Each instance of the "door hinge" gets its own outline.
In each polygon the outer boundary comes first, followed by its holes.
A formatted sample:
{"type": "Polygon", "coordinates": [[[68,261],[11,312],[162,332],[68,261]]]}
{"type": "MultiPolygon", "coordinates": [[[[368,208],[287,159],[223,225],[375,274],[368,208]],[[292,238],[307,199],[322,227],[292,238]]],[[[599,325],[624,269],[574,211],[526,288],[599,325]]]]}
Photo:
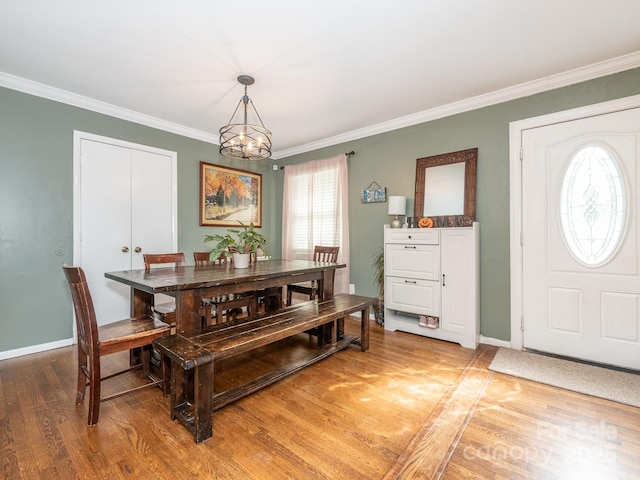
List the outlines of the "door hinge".
{"type": "Polygon", "coordinates": [[[524,239],[523,234],[521,231],[520,236],[520,244],[522,247],[524,239]]]}
{"type": "Polygon", "coordinates": [[[521,316],[521,331],[524,332],[524,316],[521,316]]]}
{"type": "Polygon", "coordinates": [[[522,163],[523,159],[523,150],[521,147],[520,152],[520,160],[522,163]]]}

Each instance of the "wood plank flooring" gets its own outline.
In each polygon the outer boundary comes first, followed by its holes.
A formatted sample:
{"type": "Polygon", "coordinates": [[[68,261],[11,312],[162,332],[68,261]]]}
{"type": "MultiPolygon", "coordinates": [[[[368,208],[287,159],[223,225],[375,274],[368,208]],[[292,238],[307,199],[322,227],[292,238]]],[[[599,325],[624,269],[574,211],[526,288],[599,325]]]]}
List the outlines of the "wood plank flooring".
{"type": "MultiPolygon", "coordinates": [[[[640,477],[640,409],[488,371],[495,348],[484,346],[474,352],[454,344],[398,332],[386,332],[372,322],[371,351],[364,353],[354,346],[215,413],[213,438],[197,446],[185,428],[169,419],[168,402],[156,388],[102,403],[98,426],[86,427],[87,406],[75,407],[75,347],[71,347],[0,361],[0,477],[7,479],[330,479],[432,478],[455,479],[635,479],[640,477]]],[[[306,352],[311,345],[306,334],[225,364],[215,388],[221,391],[273,367],[283,356],[287,362],[306,352]]],[[[127,363],[126,354],[110,357],[105,369],[127,363]]],[[[347,332],[358,334],[358,321],[346,321],[347,332]]],[[[135,375],[120,381],[136,382],[135,375]]]]}

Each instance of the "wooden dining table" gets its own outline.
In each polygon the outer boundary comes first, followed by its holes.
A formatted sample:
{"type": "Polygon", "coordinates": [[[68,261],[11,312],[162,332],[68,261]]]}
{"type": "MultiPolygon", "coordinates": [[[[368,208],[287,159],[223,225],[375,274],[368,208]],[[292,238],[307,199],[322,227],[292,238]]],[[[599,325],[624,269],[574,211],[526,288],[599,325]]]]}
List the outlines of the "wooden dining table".
{"type": "Polygon", "coordinates": [[[154,303],[154,294],[164,294],[174,297],[176,302],[176,332],[190,332],[201,325],[201,299],[224,295],[248,292],[314,280],[318,282],[318,299],[329,298],[333,295],[335,270],[347,266],[343,263],[333,263],[299,260],[268,259],[250,263],[248,268],[242,269],[236,268],[229,262],[225,265],[165,267],[117,271],[104,273],[106,278],[131,286],[131,317],[137,317],[149,313],[154,303]]]}

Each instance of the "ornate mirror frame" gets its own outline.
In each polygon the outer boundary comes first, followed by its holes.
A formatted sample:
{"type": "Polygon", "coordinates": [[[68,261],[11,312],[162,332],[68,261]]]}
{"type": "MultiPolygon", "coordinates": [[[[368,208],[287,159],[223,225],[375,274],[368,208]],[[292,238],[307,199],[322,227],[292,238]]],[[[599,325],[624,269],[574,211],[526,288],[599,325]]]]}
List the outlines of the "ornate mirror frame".
{"type": "Polygon", "coordinates": [[[475,219],[476,203],[477,152],[477,148],[420,158],[417,159],[416,168],[415,193],[414,200],[414,216],[421,217],[424,211],[424,201],[426,185],[426,168],[433,167],[465,162],[464,177],[464,211],[462,215],[456,214],[441,216],[432,216],[434,223],[433,227],[450,227],[471,226],[475,219]]]}

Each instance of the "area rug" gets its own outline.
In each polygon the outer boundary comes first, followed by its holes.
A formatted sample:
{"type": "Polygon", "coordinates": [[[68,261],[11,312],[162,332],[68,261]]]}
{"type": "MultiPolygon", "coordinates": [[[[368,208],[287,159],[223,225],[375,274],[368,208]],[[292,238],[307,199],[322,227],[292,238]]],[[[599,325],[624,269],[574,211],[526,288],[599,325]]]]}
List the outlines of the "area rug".
{"type": "Polygon", "coordinates": [[[489,370],[514,376],[589,395],[606,399],[633,406],[640,407],[640,374],[631,373],[558,358],[541,354],[520,351],[507,348],[499,348],[489,367],[489,370]]]}

